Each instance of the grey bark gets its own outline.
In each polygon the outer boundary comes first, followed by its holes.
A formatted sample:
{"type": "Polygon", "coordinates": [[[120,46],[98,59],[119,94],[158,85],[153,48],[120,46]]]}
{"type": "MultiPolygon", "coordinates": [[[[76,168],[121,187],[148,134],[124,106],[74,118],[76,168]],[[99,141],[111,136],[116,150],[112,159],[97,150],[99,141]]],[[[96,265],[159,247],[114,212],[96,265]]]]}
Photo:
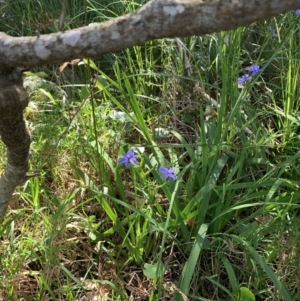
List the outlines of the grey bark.
{"type": "Polygon", "coordinates": [[[193,0],[153,0],[134,13],[128,14],[106,22],[101,23],[97,26],[87,26],[65,32],[32,37],[21,37],[13,38],[1,33],[0,38],[0,65],[14,67],[23,66],[32,67],[47,64],[57,63],[77,58],[100,56],[106,53],[115,52],[128,47],[145,43],[150,40],[168,37],[199,35],[231,29],[250,24],[255,21],[267,18],[300,7],[300,0],[269,0],[265,1],[253,0],[213,0],[209,1],[193,0]]]}
{"type": "Polygon", "coordinates": [[[22,80],[22,73],[19,69],[15,69],[9,74],[0,75],[0,134],[3,141],[7,148],[7,163],[5,171],[0,180],[0,222],[2,222],[11,196],[16,186],[22,184],[26,179],[26,174],[28,169],[28,165],[30,141],[30,136],[26,126],[26,123],[23,117],[23,111],[26,107],[28,103],[28,96],[26,91],[23,87],[22,80]]]}
{"type": "Polygon", "coordinates": [[[28,68],[48,64],[59,63],[79,58],[100,56],[106,53],[116,52],[131,46],[138,45],[154,39],[199,35],[232,29],[251,24],[256,21],[269,18],[276,15],[300,8],[300,0],[152,0],[135,12],[92,26],[87,26],[64,32],[47,35],[28,37],[11,37],[2,32],[0,36],[0,135],[7,148],[7,156],[8,160],[6,169],[0,180],[0,224],[7,209],[7,205],[16,186],[26,180],[26,174],[28,167],[30,137],[23,119],[23,109],[27,106],[28,98],[22,86],[21,76],[18,67],[24,67],[28,68]]]}

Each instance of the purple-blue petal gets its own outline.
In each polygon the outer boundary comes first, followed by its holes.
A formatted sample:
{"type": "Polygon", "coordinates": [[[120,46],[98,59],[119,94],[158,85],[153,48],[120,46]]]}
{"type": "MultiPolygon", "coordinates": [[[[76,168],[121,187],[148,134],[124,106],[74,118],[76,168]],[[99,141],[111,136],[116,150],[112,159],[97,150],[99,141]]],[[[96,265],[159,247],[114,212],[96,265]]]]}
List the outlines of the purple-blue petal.
{"type": "Polygon", "coordinates": [[[238,78],[238,84],[243,85],[245,82],[246,81],[251,78],[250,77],[248,74],[246,74],[238,78]]]}
{"type": "Polygon", "coordinates": [[[138,163],[136,158],[134,157],[133,157],[129,159],[130,163],[136,165],[138,163]]]}
{"type": "Polygon", "coordinates": [[[168,172],[168,169],[164,167],[160,167],[159,170],[159,172],[164,173],[168,172]]]}
{"type": "Polygon", "coordinates": [[[168,174],[167,173],[163,173],[162,176],[165,181],[168,177],[168,174]]]}
{"type": "Polygon", "coordinates": [[[122,164],[126,164],[124,163],[128,162],[128,159],[125,157],[121,157],[118,159],[118,163],[122,164]]]}
{"type": "Polygon", "coordinates": [[[277,33],[275,31],[272,26],[269,26],[269,29],[273,37],[277,37],[277,33]]]}
{"type": "Polygon", "coordinates": [[[176,178],[176,175],[174,174],[170,174],[169,177],[173,179],[175,182],[176,178]]]}
{"type": "Polygon", "coordinates": [[[252,65],[246,68],[246,70],[250,72],[253,75],[259,72],[260,70],[260,66],[255,64],[253,65],[252,65]]]}
{"type": "Polygon", "coordinates": [[[173,168],[167,169],[169,168],[164,167],[160,167],[159,170],[160,174],[161,173],[164,180],[168,178],[170,178],[174,180],[174,181],[176,180],[175,169],[173,168]]]}
{"type": "Polygon", "coordinates": [[[168,173],[175,173],[175,169],[174,168],[170,168],[169,170],[168,168],[168,173]]]}
{"type": "Polygon", "coordinates": [[[126,168],[129,168],[131,163],[135,165],[138,164],[134,151],[131,149],[126,152],[123,152],[121,157],[118,159],[118,163],[123,164],[124,164],[126,168]]]}
{"type": "Polygon", "coordinates": [[[134,157],[135,155],[133,150],[131,149],[129,150],[128,151],[126,155],[129,157],[134,157]]]}

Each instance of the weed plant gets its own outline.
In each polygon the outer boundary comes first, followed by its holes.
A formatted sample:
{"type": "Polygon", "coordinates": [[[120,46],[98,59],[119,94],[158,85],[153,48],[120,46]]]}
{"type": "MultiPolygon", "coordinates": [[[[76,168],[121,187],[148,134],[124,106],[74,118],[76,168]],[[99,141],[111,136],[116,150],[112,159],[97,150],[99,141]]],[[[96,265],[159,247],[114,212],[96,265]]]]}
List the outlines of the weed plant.
{"type": "MultiPolygon", "coordinates": [[[[4,223],[1,227],[0,266],[0,295],[3,300],[144,300],[205,301],[300,300],[299,209],[299,124],[300,17],[296,11],[232,31],[203,36],[154,41],[93,60],[87,59],[67,65],[59,73],[58,66],[42,68],[51,81],[67,91],[69,100],[63,102],[44,89],[31,92],[31,102],[26,113],[33,139],[31,168],[40,171],[40,177],[29,180],[14,196],[4,223]]],[[[13,35],[55,32],[61,1],[8,1],[0,25],[1,30],[13,35]]],[[[69,1],[66,29],[105,20],[137,9],[145,2],[121,1],[69,1]]],[[[38,77],[40,69],[32,71],[38,77]]]]}

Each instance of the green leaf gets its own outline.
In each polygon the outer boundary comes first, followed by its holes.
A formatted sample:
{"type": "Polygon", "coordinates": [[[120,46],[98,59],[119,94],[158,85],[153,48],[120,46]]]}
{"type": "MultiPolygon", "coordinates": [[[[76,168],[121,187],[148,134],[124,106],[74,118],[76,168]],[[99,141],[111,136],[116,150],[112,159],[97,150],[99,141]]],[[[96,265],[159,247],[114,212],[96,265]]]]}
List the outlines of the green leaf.
{"type": "Polygon", "coordinates": [[[250,290],[246,287],[240,287],[239,292],[239,296],[237,300],[238,301],[255,301],[256,299],[255,300],[255,295],[253,294],[251,290],[250,290]]]}
{"type": "Polygon", "coordinates": [[[155,280],[156,279],[160,276],[162,275],[163,269],[163,265],[162,263],[158,264],[159,263],[154,264],[150,264],[146,263],[145,262],[143,272],[144,274],[147,278],[155,280]],[[158,270],[159,268],[159,272],[158,270]]]}
{"type": "MultiPolygon", "coordinates": [[[[179,284],[179,288],[182,293],[186,295],[188,294],[192,283],[192,280],[195,270],[204,242],[208,227],[207,224],[202,224],[199,229],[193,245],[190,254],[180,277],[179,284]]],[[[181,295],[177,294],[173,300],[176,301],[182,300],[182,299],[181,295]]]]}
{"type": "Polygon", "coordinates": [[[274,284],[279,293],[280,293],[285,301],[292,301],[294,300],[290,295],[284,284],[282,283],[272,269],[267,263],[251,245],[245,240],[244,240],[237,236],[233,235],[232,237],[237,241],[241,243],[244,247],[251,255],[256,262],[261,266],[263,270],[274,284]]]}

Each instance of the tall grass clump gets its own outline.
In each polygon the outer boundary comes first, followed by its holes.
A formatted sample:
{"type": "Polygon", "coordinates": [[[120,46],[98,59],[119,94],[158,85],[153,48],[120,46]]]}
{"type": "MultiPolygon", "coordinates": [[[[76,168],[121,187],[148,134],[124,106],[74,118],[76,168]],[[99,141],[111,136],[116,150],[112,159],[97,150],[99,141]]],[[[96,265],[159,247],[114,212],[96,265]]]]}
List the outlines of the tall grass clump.
{"type": "MultiPolygon", "coordinates": [[[[15,194],[4,223],[0,229],[2,242],[0,250],[0,296],[7,300],[170,300],[178,301],[195,300],[299,300],[299,155],[299,16],[293,11],[264,22],[259,22],[245,28],[203,36],[154,41],[97,59],[84,59],[62,67],[62,72],[48,67],[25,74],[24,82],[40,82],[40,77],[46,77],[40,86],[27,86],[32,100],[26,114],[33,137],[31,169],[40,173],[40,177],[31,179],[15,194]]],[[[67,28],[102,21],[134,10],[142,5],[144,1],[80,1],[68,6],[67,28]]],[[[55,0],[50,6],[45,2],[8,1],[11,5],[6,14],[21,16],[22,22],[0,24],[8,34],[31,34],[40,29],[33,24],[38,4],[40,17],[59,12],[60,2],[55,0]]],[[[41,19],[45,33],[57,30],[41,19]]]]}

